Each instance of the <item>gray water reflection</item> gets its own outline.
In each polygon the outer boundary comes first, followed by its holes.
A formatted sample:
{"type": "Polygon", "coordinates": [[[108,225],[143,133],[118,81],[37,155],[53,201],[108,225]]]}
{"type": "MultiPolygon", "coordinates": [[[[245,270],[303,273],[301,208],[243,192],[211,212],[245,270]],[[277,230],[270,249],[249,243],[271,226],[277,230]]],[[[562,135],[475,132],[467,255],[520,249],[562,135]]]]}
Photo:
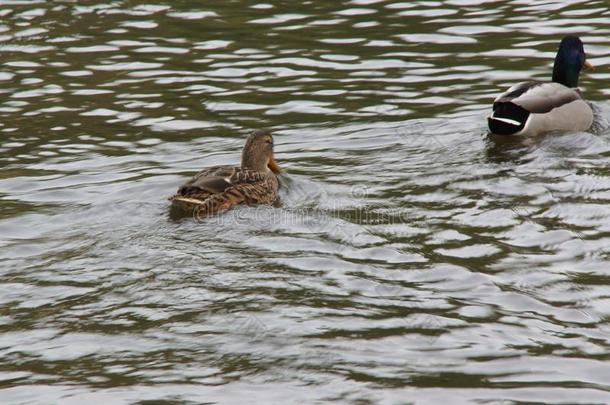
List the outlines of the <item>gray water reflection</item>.
{"type": "Polygon", "coordinates": [[[608,277],[610,116],[607,95],[610,8],[602,1],[437,1],[402,2],[367,0],[297,3],[242,1],[219,2],[0,2],[0,167],[0,393],[3,403],[235,403],[246,398],[255,403],[608,403],[608,277]],[[563,134],[516,142],[488,138],[484,119],[494,95],[513,82],[529,78],[547,79],[559,37],[569,33],[582,34],[590,60],[599,69],[582,77],[581,86],[596,110],[596,123],[590,133],[563,134]],[[184,179],[203,166],[236,163],[246,132],[263,126],[274,130],[277,157],[285,168],[280,207],[241,207],[211,221],[171,220],[166,199],[184,179]]]}

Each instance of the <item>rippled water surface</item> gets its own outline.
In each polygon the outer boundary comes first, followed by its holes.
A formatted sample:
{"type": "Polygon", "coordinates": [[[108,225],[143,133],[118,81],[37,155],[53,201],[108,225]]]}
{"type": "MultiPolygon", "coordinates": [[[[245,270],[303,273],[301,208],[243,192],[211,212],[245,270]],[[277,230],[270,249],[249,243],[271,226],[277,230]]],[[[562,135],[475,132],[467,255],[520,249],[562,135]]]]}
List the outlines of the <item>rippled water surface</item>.
{"type": "Polygon", "coordinates": [[[2,404],[372,403],[407,404],[610,403],[610,168],[610,87],[610,7],[606,1],[478,1],[460,0],[403,2],[376,0],[285,2],[281,1],[51,2],[0,0],[0,395],[2,404]],[[581,87],[597,113],[591,132],[558,134],[520,142],[489,138],[485,120],[492,98],[510,84],[527,78],[548,79],[558,40],[569,33],[581,35],[595,72],[582,75],[581,87]],[[170,219],[167,197],[201,166],[237,163],[245,135],[261,127],[274,131],[277,159],[284,168],[280,207],[241,207],[206,222],[170,219]]]}

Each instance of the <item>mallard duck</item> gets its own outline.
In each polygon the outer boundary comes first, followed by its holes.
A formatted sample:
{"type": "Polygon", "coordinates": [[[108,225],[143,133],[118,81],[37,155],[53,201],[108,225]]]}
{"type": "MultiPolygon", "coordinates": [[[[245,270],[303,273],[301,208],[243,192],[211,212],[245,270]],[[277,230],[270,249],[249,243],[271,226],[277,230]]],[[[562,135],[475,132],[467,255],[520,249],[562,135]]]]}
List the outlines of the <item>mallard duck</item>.
{"type": "Polygon", "coordinates": [[[552,82],[529,81],[516,84],[495,99],[492,114],[488,118],[488,125],[491,133],[502,135],[536,135],[543,132],[554,131],[585,131],[593,124],[593,112],[577,87],[581,68],[592,69],[592,65],[587,62],[582,41],[577,36],[565,36],[561,42],[554,63],[552,82]]]}
{"type": "Polygon", "coordinates": [[[228,166],[217,166],[204,169],[179,188],[176,194],[170,198],[174,207],[193,212],[197,218],[201,218],[216,214],[238,204],[272,204],[277,198],[279,183],[276,176],[281,170],[274,159],[273,150],[273,139],[269,131],[254,131],[247,139],[242,152],[240,167],[228,166]]]}

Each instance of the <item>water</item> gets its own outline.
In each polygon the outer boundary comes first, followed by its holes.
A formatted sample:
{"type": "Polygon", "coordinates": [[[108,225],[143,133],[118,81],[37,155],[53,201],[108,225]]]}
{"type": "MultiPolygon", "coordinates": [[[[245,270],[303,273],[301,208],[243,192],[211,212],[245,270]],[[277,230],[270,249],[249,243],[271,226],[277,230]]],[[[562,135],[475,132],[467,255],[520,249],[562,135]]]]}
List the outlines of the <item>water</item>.
{"type": "Polygon", "coordinates": [[[86,404],[305,403],[503,403],[610,403],[610,384],[608,307],[610,216],[610,105],[606,102],[610,43],[610,7],[603,1],[438,1],[264,2],[242,0],[221,2],[66,2],[0,1],[0,200],[0,396],[3,404],[86,404]],[[597,112],[592,132],[555,135],[524,142],[508,142],[488,137],[485,120],[492,98],[510,84],[528,78],[548,79],[557,42],[568,33],[581,34],[595,72],[582,75],[581,86],[597,112]],[[256,128],[270,128],[275,135],[276,158],[284,168],[280,207],[238,208],[210,221],[172,220],[166,198],[201,166],[236,163],[246,135],[256,128]]]}

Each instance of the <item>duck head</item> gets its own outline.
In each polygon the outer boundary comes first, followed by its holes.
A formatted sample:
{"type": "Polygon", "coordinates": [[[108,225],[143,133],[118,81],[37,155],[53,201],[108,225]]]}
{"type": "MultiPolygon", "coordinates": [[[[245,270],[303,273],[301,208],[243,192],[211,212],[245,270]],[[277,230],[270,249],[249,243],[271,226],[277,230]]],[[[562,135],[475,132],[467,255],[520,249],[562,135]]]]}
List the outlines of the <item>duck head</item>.
{"type": "Polygon", "coordinates": [[[260,130],[252,133],[248,138],[242,152],[242,158],[241,165],[242,169],[246,169],[264,172],[271,171],[277,174],[282,172],[274,158],[273,151],[273,139],[271,135],[268,131],[260,130]]]}
{"type": "Polygon", "coordinates": [[[586,61],[586,56],[582,42],[578,36],[566,36],[561,40],[554,64],[552,81],[559,83],[571,88],[578,87],[579,73],[583,68],[588,69],[594,68],[590,63],[586,61]]]}

